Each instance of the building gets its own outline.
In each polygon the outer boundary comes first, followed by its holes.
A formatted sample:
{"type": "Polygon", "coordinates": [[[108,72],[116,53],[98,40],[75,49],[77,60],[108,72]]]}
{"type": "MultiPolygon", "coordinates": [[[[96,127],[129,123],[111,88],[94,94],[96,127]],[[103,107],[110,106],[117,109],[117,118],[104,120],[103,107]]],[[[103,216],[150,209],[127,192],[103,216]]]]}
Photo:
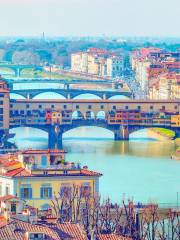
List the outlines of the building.
{"type": "Polygon", "coordinates": [[[123,71],[123,61],[121,57],[113,56],[108,58],[107,59],[107,76],[113,77],[117,77],[122,75],[123,71]]]}
{"type": "Polygon", "coordinates": [[[180,65],[179,56],[180,58],[179,52],[166,52],[160,49],[152,48],[143,48],[133,52],[131,58],[132,69],[133,69],[135,73],[136,79],[139,83],[142,89],[150,99],[179,99],[179,84],[176,75],[178,76],[180,72],[180,65]],[[171,80],[172,77],[175,80],[171,80]]]}
{"type": "Polygon", "coordinates": [[[65,160],[65,153],[67,153],[63,150],[54,149],[42,150],[34,150],[31,149],[23,151],[19,154],[19,158],[24,164],[28,166],[29,165],[33,166],[35,168],[40,166],[47,167],[57,165],[64,162],[65,160]]]}
{"type": "Polygon", "coordinates": [[[159,76],[157,77],[152,78],[149,84],[149,98],[152,99],[180,99],[180,74],[179,74],[172,72],[173,73],[167,72],[169,73],[159,74],[159,76]]]}
{"type": "Polygon", "coordinates": [[[87,50],[88,51],[73,53],[71,56],[71,70],[75,72],[87,73],[88,74],[105,77],[105,76],[110,77],[114,77],[122,75],[123,67],[123,61],[122,57],[119,57],[114,54],[107,51],[107,50],[95,48],[91,48],[87,50]]]}
{"type": "Polygon", "coordinates": [[[9,126],[9,94],[10,92],[6,83],[0,76],[0,137],[2,137],[4,133],[8,132],[9,126]]]}
{"type": "Polygon", "coordinates": [[[15,215],[22,212],[24,207],[25,202],[24,201],[19,199],[18,197],[11,195],[5,195],[7,196],[0,197],[0,216],[4,216],[7,220],[8,219],[12,216],[16,216],[15,215]]]}
{"type": "Polygon", "coordinates": [[[28,222],[21,221],[17,219],[13,219],[9,221],[9,222],[4,219],[3,224],[0,225],[0,239],[7,240],[48,240],[46,239],[53,240],[70,240],[68,239],[77,240],[87,240],[86,234],[85,233],[83,229],[79,224],[67,223],[62,223],[64,224],[57,223],[52,226],[53,225],[43,224],[32,224],[28,222]]]}
{"type": "Polygon", "coordinates": [[[60,193],[62,194],[68,189],[69,192],[73,191],[74,186],[77,186],[81,194],[87,192],[92,195],[99,194],[99,178],[102,174],[95,172],[91,171],[86,167],[81,168],[79,164],[64,162],[66,161],[62,161],[64,157],[64,151],[60,152],[59,150],[51,150],[47,151],[41,150],[28,150],[17,154],[17,160],[11,160],[7,155],[8,162],[6,162],[0,166],[0,182],[1,196],[5,196],[10,194],[16,196],[21,199],[26,201],[27,204],[39,209],[45,209],[49,208],[52,202],[52,199],[60,193]],[[10,164],[11,168],[8,168],[10,164]],[[19,162],[19,165],[16,164],[19,162]]]}

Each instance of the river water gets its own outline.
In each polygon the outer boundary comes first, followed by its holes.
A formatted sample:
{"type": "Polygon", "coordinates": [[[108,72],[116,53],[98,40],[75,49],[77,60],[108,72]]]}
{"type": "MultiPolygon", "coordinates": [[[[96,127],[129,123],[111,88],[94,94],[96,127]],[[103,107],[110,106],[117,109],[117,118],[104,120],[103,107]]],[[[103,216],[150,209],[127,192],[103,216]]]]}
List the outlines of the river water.
{"type": "MultiPolygon", "coordinates": [[[[134,199],[135,202],[158,202],[165,206],[170,205],[180,205],[180,197],[178,198],[178,191],[180,194],[180,162],[171,159],[171,155],[175,149],[174,142],[165,140],[163,141],[158,141],[151,136],[148,131],[142,130],[131,135],[130,141],[119,141],[115,142],[113,139],[113,134],[109,131],[105,129],[94,127],[83,127],[74,129],[64,134],[63,139],[63,147],[67,152],[66,161],[79,162],[82,166],[87,165],[91,169],[102,173],[103,175],[100,179],[100,191],[103,198],[109,197],[114,201],[121,201],[122,199],[134,199]]],[[[15,142],[20,149],[29,148],[43,149],[47,148],[47,134],[41,130],[30,128],[17,128],[10,131],[17,134],[11,141],[15,142]]],[[[60,97],[52,93],[40,94],[37,98],[60,98],[60,97]]],[[[81,98],[91,98],[92,96],[87,95],[85,96],[81,96],[81,98]]],[[[17,96],[11,95],[12,98],[18,98],[17,96]]]]}

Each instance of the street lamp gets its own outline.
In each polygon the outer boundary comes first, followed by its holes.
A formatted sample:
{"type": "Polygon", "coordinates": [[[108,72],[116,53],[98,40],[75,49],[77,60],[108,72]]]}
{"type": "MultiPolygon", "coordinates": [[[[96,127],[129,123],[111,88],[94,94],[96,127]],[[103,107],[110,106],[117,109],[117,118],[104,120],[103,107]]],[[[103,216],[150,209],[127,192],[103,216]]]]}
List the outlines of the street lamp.
{"type": "Polygon", "coordinates": [[[179,192],[177,192],[177,199],[176,197],[177,203],[177,210],[179,206],[179,192]]]}

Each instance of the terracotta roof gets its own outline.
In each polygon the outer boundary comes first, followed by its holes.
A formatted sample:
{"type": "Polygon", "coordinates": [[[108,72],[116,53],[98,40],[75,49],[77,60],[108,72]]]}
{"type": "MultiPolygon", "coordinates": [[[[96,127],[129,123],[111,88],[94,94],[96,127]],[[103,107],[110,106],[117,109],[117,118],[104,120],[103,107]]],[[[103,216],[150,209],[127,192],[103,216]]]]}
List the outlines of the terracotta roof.
{"type": "Polygon", "coordinates": [[[24,168],[19,168],[17,169],[11,170],[5,173],[4,175],[8,177],[23,176],[32,176],[32,175],[29,171],[24,168]]]}
{"type": "Polygon", "coordinates": [[[0,88],[0,92],[3,93],[8,93],[11,92],[7,89],[4,89],[0,88]]]}
{"type": "Polygon", "coordinates": [[[15,165],[22,163],[21,162],[14,160],[7,162],[4,164],[4,167],[9,167],[15,165]]]}
{"type": "MultiPolygon", "coordinates": [[[[4,216],[0,216],[0,228],[6,225],[7,225],[7,220],[4,216]]],[[[1,239],[1,238],[0,237],[0,239],[1,239]]]]}
{"type": "Polygon", "coordinates": [[[103,176],[101,175],[103,174],[99,173],[86,169],[81,169],[81,174],[89,176],[103,176]]]}
{"type": "Polygon", "coordinates": [[[131,240],[133,239],[129,238],[117,235],[118,234],[99,234],[98,236],[98,240],[131,240]]]}
{"type": "Polygon", "coordinates": [[[18,199],[16,196],[12,195],[8,195],[0,197],[0,202],[3,201],[1,202],[7,201],[13,199],[18,199]]]}
{"type": "Polygon", "coordinates": [[[51,227],[46,225],[37,225],[17,220],[15,220],[10,223],[0,228],[0,239],[7,240],[13,240],[11,239],[18,240],[24,240],[24,235],[26,232],[33,233],[44,233],[49,240],[62,240],[60,239],[68,240],[72,239],[73,240],[87,240],[87,239],[83,231],[78,224],[74,224],[68,223],[51,225],[51,227]]]}

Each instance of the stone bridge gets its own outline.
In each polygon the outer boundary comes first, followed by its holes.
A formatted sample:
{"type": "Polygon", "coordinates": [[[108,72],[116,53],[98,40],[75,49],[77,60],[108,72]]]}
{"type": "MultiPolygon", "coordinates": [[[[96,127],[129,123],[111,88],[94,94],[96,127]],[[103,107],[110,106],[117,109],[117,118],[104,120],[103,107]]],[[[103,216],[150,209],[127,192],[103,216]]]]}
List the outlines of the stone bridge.
{"type": "Polygon", "coordinates": [[[38,70],[42,70],[43,68],[42,66],[30,65],[24,65],[8,64],[0,64],[0,69],[3,68],[9,69],[14,71],[15,77],[20,77],[21,73],[24,69],[31,69],[38,70]]]}
{"type": "Polygon", "coordinates": [[[127,124],[121,124],[117,123],[113,124],[108,123],[107,118],[102,119],[98,117],[98,113],[103,112],[105,117],[112,111],[116,111],[117,109],[126,110],[136,110],[140,111],[144,113],[149,113],[151,112],[156,113],[162,111],[172,112],[172,113],[176,112],[176,115],[180,113],[180,100],[159,100],[155,101],[151,100],[134,100],[130,99],[124,100],[59,100],[36,100],[32,99],[30,100],[24,99],[26,100],[10,100],[10,109],[9,128],[21,127],[22,126],[33,127],[41,129],[49,133],[49,148],[60,147],[62,144],[62,137],[63,133],[77,127],[84,126],[95,126],[105,128],[110,130],[114,132],[115,140],[128,140],[131,133],[138,130],[146,128],[159,127],[170,129],[174,131],[177,137],[180,137],[180,127],[173,126],[173,127],[169,124],[160,124],[152,122],[152,121],[144,123],[139,124],[135,123],[127,124]],[[48,109],[52,109],[54,111],[68,111],[73,114],[69,116],[71,121],[68,123],[65,122],[61,125],[52,125],[47,123],[45,117],[45,111],[48,109]],[[80,113],[80,117],[73,117],[75,113],[80,113]],[[90,117],[86,117],[89,112],[94,114],[90,117]]]}
{"type": "Polygon", "coordinates": [[[132,98],[132,96],[131,92],[119,90],[99,90],[91,89],[93,90],[87,89],[86,90],[80,89],[69,89],[51,88],[46,88],[42,89],[35,89],[17,90],[11,90],[11,93],[17,94],[27,99],[32,99],[42,93],[51,92],[56,93],[62,96],[67,99],[72,99],[82,94],[92,94],[97,96],[101,98],[102,99],[108,99],[114,96],[118,95],[125,96],[129,98],[132,98]]]}
{"type": "Polygon", "coordinates": [[[51,150],[55,148],[60,149],[62,148],[62,144],[63,134],[66,132],[79,127],[87,126],[98,127],[110,130],[114,133],[114,137],[115,141],[117,141],[124,140],[122,141],[128,140],[131,133],[144,129],[149,129],[155,127],[159,127],[171,130],[175,132],[175,137],[180,137],[180,128],[173,128],[170,126],[166,126],[158,125],[154,126],[150,125],[140,125],[142,126],[136,125],[131,125],[127,126],[118,124],[116,125],[109,125],[106,120],[100,119],[93,119],[89,120],[81,119],[83,120],[77,119],[72,121],[72,124],[57,125],[51,126],[53,125],[35,124],[29,124],[21,123],[23,124],[10,125],[10,129],[16,128],[19,127],[30,127],[39,129],[44,131],[48,133],[48,146],[51,150]]]}

